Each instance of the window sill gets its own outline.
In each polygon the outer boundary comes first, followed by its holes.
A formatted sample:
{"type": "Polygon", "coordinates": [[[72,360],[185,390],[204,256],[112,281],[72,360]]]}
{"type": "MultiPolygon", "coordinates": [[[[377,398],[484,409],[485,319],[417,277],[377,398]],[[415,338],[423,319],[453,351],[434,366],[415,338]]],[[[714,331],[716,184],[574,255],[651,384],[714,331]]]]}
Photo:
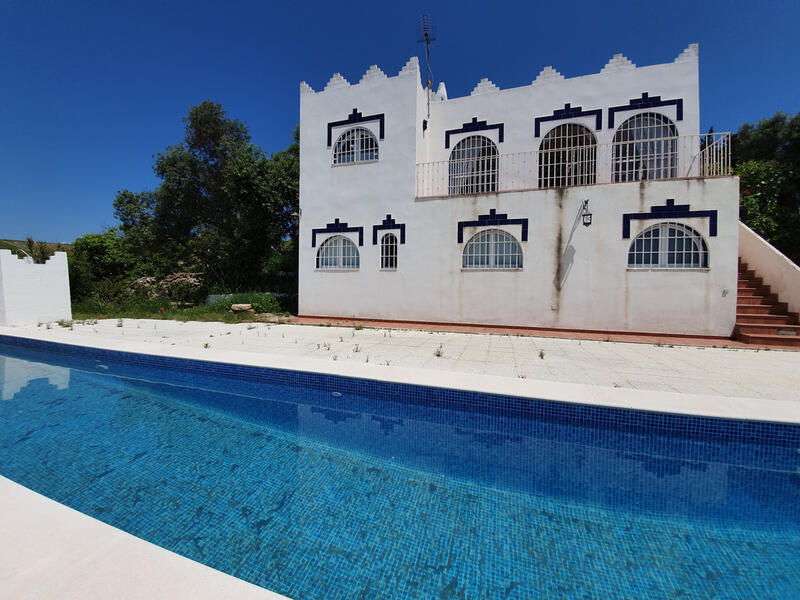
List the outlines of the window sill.
{"type": "Polygon", "coordinates": [[[466,268],[462,267],[461,270],[463,272],[518,272],[523,271],[523,268],[466,268]]]}
{"type": "Polygon", "coordinates": [[[334,168],[352,166],[358,165],[378,163],[380,159],[373,159],[375,160],[358,161],[338,163],[332,163],[330,167],[334,168]]]}
{"type": "Polygon", "coordinates": [[[695,268],[683,267],[679,268],[669,267],[627,267],[626,270],[632,272],[709,272],[711,269],[707,267],[703,268],[695,268]]]}
{"type": "Polygon", "coordinates": [[[357,272],[360,270],[356,268],[315,268],[315,272],[331,272],[335,273],[352,272],[357,272]]]}
{"type": "Polygon", "coordinates": [[[397,270],[397,268],[381,268],[380,271],[383,272],[396,272],[397,270]]]}

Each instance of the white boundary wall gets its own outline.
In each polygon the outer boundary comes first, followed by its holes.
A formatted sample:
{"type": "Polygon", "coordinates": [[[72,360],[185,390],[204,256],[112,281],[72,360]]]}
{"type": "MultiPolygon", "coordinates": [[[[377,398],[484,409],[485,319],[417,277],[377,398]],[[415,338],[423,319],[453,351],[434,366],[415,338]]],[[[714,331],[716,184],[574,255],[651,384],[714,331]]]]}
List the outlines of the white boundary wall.
{"type": "Polygon", "coordinates": [[[763,278],[765,284],[770,286],[772,293],[778,294],[780,301],[788,303],[789,311],[800,312],[800,268],[752,230],[740,221],[739,228],[739,253],[750,269],[754,269],[759,277],[763,278]]]}
{"type": "Polygon", "coordinates": [[[0,251],[0,325],[17,325],[41,322],[71,319],[71,309],[67,255],[63,252],[57,252],[44,264],[37,264],[21,259],[4,249],[0,251]]]}

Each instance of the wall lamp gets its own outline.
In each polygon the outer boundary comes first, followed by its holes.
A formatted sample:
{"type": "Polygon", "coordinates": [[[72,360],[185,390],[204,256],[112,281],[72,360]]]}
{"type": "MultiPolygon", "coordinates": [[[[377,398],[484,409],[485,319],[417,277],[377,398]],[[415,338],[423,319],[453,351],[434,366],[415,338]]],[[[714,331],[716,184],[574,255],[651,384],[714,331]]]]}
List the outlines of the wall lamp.
{"type": "Polygon", "coordinates": [[[585,199],[583,204],[582,221],[584,226],[589,227],[592,223],[592,213],[588,210],[589,199],[585,199]]]}

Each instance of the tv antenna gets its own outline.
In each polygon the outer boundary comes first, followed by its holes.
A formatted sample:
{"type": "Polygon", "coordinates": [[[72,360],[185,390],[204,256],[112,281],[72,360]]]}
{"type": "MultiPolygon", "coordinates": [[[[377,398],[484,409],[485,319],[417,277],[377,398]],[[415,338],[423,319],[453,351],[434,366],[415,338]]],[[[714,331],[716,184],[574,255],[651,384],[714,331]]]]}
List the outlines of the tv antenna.
{"type": "Polygon", "coordinates": [[[432,82],[432,72],[430,64],[430,43],[436,40],[435,31],[430,15],[424,13],[421,17],[418,38],[418,43],[425,43],[426,47],[426,59],[427,81],[426,86],[428,102],[428,116],[430,119],[430,93],[432,82]]]}

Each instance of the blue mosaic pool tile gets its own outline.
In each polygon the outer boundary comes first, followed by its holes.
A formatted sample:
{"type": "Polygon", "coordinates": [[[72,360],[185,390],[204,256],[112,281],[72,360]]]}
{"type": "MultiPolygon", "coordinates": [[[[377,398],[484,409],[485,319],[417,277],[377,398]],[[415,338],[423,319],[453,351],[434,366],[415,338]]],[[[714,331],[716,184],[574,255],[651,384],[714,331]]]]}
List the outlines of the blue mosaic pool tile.
{"type": "Polygon", "coordinates": [[[83,349],[39,342],[16,344],[1,338],[0,356],[59,365],[69,370],[69,389],[59,391],[38,378],[0,405],[0,474],[95,517],[196,560],[294,598],[800,598],[800,437],[796,426],[618,410],[276,370],[83,349]]]}

